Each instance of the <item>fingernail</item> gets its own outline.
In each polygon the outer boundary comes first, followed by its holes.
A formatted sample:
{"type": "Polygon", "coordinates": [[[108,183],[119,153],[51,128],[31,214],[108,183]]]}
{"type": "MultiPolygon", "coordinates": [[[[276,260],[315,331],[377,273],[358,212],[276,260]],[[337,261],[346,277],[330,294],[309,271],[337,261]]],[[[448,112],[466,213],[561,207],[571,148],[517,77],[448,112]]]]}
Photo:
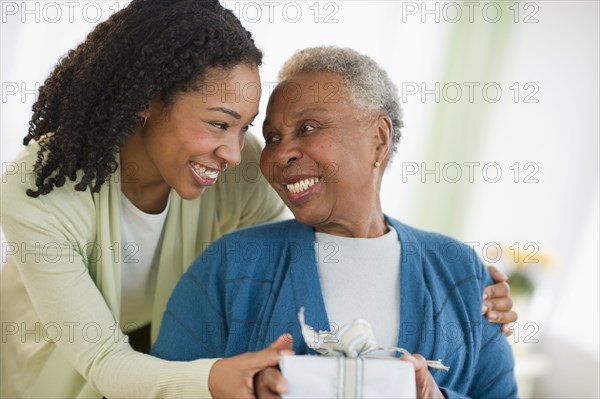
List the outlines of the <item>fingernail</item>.
{"type": "Polygon", "coordinates": [[[488,299],[488,294],[484,292],[483,296],[482,297],[482,298],[484,301],[488,299]]]}
{"type": "Polygon", "coordinates": [[[285,356],[291,356],[295,355],[295,352],[291,350],[281,350],[280,353],[280,355],[285,356]]]}
{"type": "Polygon", "coordinates": [[[282,336],[286,341],[291,342],[293,341],[293,336],[289,333],[284,333],[282,336]]]}
{"type": "Polygon", "coordinates": [[[493,311],[491,311],[488,315],[488,319],[493,320],[494,320],[498,319],[498,315],[499,316],[497,312],[493,311]]]}
{"type": "Polygon", "coordinates": [[[485,304],[482,305],[482,311],[481,309],[482,314],[485,314],[487,312],[488,308],[489,307],[485,304]]]}
{"type": "Polygon", "coordinates": [[[285,393],[287,390],[287,385],[285,383],[281,382],[276,384],[276,389],[279,394],[285,393]]]}

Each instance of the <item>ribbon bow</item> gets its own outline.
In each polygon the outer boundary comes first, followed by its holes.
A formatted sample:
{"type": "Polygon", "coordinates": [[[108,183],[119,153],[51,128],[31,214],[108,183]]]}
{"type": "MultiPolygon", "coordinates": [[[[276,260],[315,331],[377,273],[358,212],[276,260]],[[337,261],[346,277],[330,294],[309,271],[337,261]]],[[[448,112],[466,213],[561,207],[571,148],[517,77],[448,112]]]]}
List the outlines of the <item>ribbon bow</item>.
{"type": "MultiPolygon", "coordinates": [[[[397,347],[389,348],[383,348],[378,346],[370,323],[362,319],[356,319],[351,323],[343,326],[337,332],[323,331],[316,332],[313,328],[305,323],[304,310],[303,306],[298,314],[302,335],[308,347],[322,355],[352,358],[364,357],[370,353],[379,350],[392,351],[410,355],[406,349],[397,347]]],[[[432,361],[427,359],[426,364],[432,368],[448,371],[449,367],[443,365],[442,360],[432,361]]]]}

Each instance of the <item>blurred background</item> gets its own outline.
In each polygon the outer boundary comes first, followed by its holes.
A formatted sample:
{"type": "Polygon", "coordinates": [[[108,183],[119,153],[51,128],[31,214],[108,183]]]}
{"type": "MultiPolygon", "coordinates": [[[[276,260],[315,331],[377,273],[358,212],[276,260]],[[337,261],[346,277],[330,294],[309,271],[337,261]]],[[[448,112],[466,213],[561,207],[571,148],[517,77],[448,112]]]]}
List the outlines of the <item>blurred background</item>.
{"type": "MultiPolygon", "coordinates": [[[[259,134],[269,92],[275,84],[278,70],[293,52],[304,47],[331,44],[353,48],[372,57],[386,69],[399,90],[405,114],[405,127],[398,153],[384,180],[383,201],[386,213],[416,227],[446,233],[472,245],[486,263],[497,266],[510,275],[519,318],[510,339],[516,355],[518,376],[522,397],[599,397],[599,280],[599,108],[599,1],[469,1],[463,2],[353,1],[223,1],[252,33],[266,57],[262,68],[263,96],[254,134],[259,134]]],[[[17,165],[11,162],[20,148],[37,90],[60,57],[83,40],[93,27],[129,2],[109,1],[1,1],[1,150],[2,172],[10,173],[17,165]]]]}

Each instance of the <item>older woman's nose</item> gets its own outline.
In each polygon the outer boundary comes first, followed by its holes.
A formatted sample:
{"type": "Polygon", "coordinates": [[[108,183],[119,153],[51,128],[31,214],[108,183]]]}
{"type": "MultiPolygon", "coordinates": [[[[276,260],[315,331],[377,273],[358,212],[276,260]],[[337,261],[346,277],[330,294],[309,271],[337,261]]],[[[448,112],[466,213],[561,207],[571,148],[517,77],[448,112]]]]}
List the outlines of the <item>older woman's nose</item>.
{"type": "Polygon", "coordinates": [[[302,153],[297,144],[296,140],[290,140],[288,141],[282,141],[281,145],[276,149],[277,154],[276,158],[278,163],[283,166],[287,166],[292,164],[296,161],[302,158],[302,153]]]}

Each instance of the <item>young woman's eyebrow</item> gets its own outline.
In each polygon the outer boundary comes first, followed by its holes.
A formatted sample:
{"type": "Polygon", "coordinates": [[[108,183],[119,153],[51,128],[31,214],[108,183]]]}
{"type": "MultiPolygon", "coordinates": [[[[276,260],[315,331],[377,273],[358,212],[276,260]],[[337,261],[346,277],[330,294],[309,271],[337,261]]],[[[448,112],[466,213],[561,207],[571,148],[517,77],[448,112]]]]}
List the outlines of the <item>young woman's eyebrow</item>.
{"type": "MultiPolygon", "coordinates": [[[[228,108],[222,107],[213,107],[208,109],[208,110],[222,112],[231,116],[238,120],[242,118],[242,116],[237,112],[228,108]]],[[[258,117],[259,112],[258,112],[250,119],[255,119],[257,115],[258,117]]]]}
{"type": "Polygon", "coordinates": [[[213,107],[208,109],[208,110],[213,111],[218,111],[229,115],[237,119],[241,119],[241,115],[237,112],[231,109],[223,107],[213,107]]]}

